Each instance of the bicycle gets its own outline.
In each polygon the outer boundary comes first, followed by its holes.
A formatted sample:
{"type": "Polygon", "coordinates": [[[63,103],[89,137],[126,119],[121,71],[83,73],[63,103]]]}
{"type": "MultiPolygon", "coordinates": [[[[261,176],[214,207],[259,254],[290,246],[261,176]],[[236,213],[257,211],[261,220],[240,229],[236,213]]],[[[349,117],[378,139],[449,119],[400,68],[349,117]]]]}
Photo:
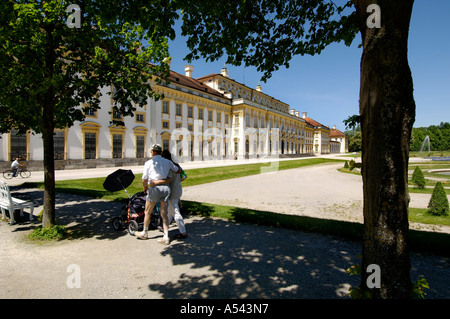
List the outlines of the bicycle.
{"type": "Polygon", "coordinates": [[[25,167],[21,167],[16,171],[16,175],[14,177],[14,173],[12,169],[6,170],[3,173],[3,177],[6,179],[11,179],[20,175],[23,178],[28,178],[31,176],[31,172],[25,167]]]}

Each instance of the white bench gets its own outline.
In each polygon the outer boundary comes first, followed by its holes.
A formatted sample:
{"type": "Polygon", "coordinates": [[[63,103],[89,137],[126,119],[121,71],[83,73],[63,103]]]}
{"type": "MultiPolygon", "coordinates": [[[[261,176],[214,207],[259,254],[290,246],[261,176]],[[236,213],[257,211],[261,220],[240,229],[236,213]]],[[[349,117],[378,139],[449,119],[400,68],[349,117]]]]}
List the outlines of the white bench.
{"type": "Polygon", "coordinates": [[[8,184],[0,180],[0,205],[2,213],[2,218],[6,220],[6,213],[5,209],[9,211],[10,219],[10,224],[14,224],[14,212],[16,209],[20,209],[20,216],[23,216],[23,208],[30,208],[30,220],[33,220],[33,216],[34,204],[31,202],[12,197],[8,184]]]}

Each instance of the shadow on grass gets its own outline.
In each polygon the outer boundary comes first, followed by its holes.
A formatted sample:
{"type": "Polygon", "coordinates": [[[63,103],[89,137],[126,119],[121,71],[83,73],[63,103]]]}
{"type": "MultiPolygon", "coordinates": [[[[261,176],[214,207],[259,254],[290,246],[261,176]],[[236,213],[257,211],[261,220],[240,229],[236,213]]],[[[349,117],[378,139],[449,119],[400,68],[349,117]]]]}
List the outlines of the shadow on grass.
{"type": "MultiPolygon", "coordinates": [[[[121,212],[121,208],[124,203],[116,201],[108,201],[84,195],[64,193],[58,191],[56,195],[56,219],[58,225],[62,225],[66,227],[67,233],[60,241],[71,240],[78,240],[88,238],[105,239],[112,240],[128,234],[126,231],[116,231],[112,226],[112,221],[113,217],[119,216],[121,212]]],[[[32,222],[28,220],[29,213],[25,212],[25,216],[21,218],[16,214],[17,224],[13,226],[15,232],[26,231],[33,229],[41,224],[37,217],[42,209],[43,203],[43,190],[37,189],[28,189],[24,191],[19,187],[12,187],[11,190],[14,197],[33,202],[35,207],[34,212],[35,218],[32,222]]]]}

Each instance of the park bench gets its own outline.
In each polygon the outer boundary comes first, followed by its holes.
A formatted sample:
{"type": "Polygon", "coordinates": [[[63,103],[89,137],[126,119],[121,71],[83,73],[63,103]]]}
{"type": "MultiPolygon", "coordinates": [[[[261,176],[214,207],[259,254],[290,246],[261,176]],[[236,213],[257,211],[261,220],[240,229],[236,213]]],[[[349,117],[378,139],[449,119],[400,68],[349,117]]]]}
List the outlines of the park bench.
{"type": "Polygon", "coordinates": [[[0,205],[2,213],[2,218],[6,220],[6,210],[10,211],[9,212],[10,218],[10,224],[14,224],[14,212],[16,209],[20,209],[20,216],[23,216],[23,208],[30,208],[30,220],[33,220],[33,216],[34,204],[31,202],[19,199],[11,196],[10,188],[6,182],[0,181],[0,205]]]}

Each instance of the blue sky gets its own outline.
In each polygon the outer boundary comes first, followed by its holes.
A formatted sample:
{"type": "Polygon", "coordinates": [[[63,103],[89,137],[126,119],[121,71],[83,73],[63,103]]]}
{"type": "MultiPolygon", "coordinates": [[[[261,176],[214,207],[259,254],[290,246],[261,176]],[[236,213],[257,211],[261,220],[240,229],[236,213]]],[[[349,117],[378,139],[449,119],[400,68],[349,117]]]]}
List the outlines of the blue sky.
{"type": "MultiPolygon", "coordinates": [[[[359,96],[360,62],[362,49],[357,46],[361,42],[359,33],[350,48],[341,43],[330,45],[318,56],[295,56],[291,61],[289,70],[283,67],[276,71],[266,83],[261,83],[263,92],[290,105],[291,108],[301,112],[308,112],[308,116],[323,124],[330,126],[336,125],[341,131],[345,130],[344,119],[353,114],[359,114],[358,100],[359,96]]],[[[450,23],[448,19],[450,12],[450,0],[415,0],[410,28],[408,56],[414,83],[414,96],[416,103],[416,119],[414,127],[437,125],[441,122],[450,122],[450,23]]],[[[250,67],[226,65],[230,78],[254,88],[259,84],[262,73],[258,73],[255,68],[250,67]]],[[[188,52],[185,40],[179,34],[169,47],[172,58],[171,70],[184,74],[184,66],[188,63],[182,60],[188,52]]],[[[212,73],[219,73],[227,58],[223,57],[219,61],[207,63],[203,60],[191,61],[194,68],[194,79],[212,73]]]]}

